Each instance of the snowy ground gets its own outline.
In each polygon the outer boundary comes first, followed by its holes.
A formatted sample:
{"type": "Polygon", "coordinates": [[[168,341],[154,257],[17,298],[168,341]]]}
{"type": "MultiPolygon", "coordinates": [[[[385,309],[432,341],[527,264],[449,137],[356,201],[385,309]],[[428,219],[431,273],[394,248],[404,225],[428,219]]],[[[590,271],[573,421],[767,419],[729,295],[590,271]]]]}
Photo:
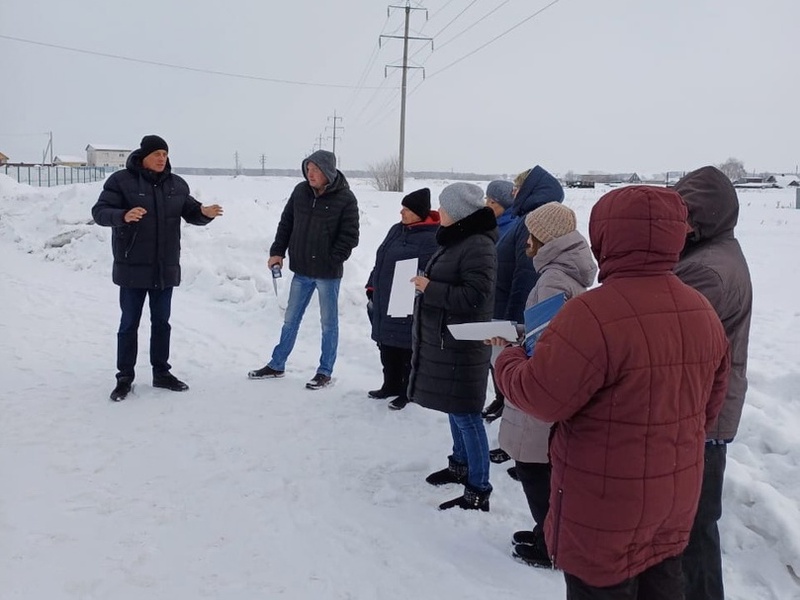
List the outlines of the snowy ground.
{"type": "MultiPolygon", "coordinates": [[[[247,381],[246,370],[264,365],[277,339],[289,285],[285,278],[276,299],[265,263],[282,206],[296,179],[187,177],[198,200],[225,205],[225,216],[205,228],[184,227],[184,281],[173,300],[172,370],[192,386],[184,395],[150,387],[145,326],[142,331],[139,375],[133,396],[118,405],[106,400],[114,382],[115,333],[118,320],[117,289],[110,281],[110,231],[91,224],[90,209],[100,190],[100,183],[37,190],[0,177],[0,551],[0,599],[5,600],[58,599],[171,600],[187,598],[494,599],[563,597],[562,575],[525,566],[510,559],[510,533],[531,525],[521,488],[504,473],[508,464],[492,466],[492,511],[487,514],[436,510],[437,503],[458,495],[459,488],[435,489],[423,483],[426,474],[443,466],[450,447],[446,416],[413,406],[395,413],[365,395],[380,384],[378,353],[369,338],[363,289],[378,243],[398,217],[400,194],[378,193],[361,181],[352,182],[361,207],[362,242],[346,265],[341,297],[341,338],[334,387],[315,393],[303,386],[314,373],[319,352],[318,307],[312,302],[284,380],[247,381]]],[[[738,439],[730,448],[722,531],[728,596],[731,600],[800,599],[800,398],[798,278],[795,268],[800,241],[800,211],[794,210],[794,191],[741,191],[742,209],[738,233],[751,267],[756,297],[750,347],[750,391],[738,439]]],[[[604,190],[568,190],[567,203],[578,212],[580,229],[585,232],[590,208],[604,190]]],[[[407,190],[429,184],[436,196],[446,181],[407,182],[407,190]]],[[[497,423],[488,432],[496,440],[497,423]]]]}

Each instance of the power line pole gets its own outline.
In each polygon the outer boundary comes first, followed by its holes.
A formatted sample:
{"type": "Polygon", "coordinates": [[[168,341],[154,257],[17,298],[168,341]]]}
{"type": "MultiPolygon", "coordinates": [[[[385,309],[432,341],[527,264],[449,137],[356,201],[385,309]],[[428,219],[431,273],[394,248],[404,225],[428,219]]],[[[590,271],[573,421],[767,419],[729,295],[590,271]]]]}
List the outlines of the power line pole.
{"type": "Polygon", "coordinates": [[[52,131],[48,132],[49,138],[48,144],[43,152],[43,156],[42,163],[44,164],[46,163],[48,151],[50,157],[49,164],[53,165],[53,136],[52,131]]]}
{"type": "Polygon", "coordinates": [[[336,116],[336,111],[335,109],[333,117],[328,117],[328,120],[333,120],[333,126],[331,127],[326,126],[326,129],[332,129],[334,134],[326,139],[332,139],[332,151],[335,156],[336,152],[337,130],[342,130],[345,128],[338,126],[338,121],[342,121],[344,118],[336,116]]]}
{"type": "Polygon", "coordinates": [[[427,9],[419,7],[411,7],[410,0],[406,0],[406,6],[400,6],[390,5],[387,9],[387,14],[391,15],[391,9],[403,9],[405,13],[404,36],[384,35],[379,35],[379,48],[383,37],[390,38],[403,39],[404,46],[403,55],[403,62],[401,67],[394,65],[387,65],[387,67],[397,68],[402,68],[401,100],[400,133],[398,177],[398,191],[403,191],[404,181],[405,126],[406,114],[407,72],[409,68],[423,68],[421,67],[408,67],[408,39],[430,41],[433,50],[433,39],[425,37],[417,37],[409,36],[409,26],[411,10],[424,10],[427,18],[427,9]]]}
{"type": "Polygon", "coordinates": [[[312,152],[314,151],[323,149],[323,135],[324,134],[320,133],[317,140],[317,143],[314,144],[312,152]]]}
{"type": "Polygon", "coordinates": [[[239,176],[240,172],[240,167],[239,154],[237,150],[234,155],[235,159],[235,175],[239,176]]]}
{"type": "Polygon", "coordinates": [[[262,172],[262,176],[265,175],[265,171],[266,155],[262,153],[260,160],[261,168],[262,172]]]}

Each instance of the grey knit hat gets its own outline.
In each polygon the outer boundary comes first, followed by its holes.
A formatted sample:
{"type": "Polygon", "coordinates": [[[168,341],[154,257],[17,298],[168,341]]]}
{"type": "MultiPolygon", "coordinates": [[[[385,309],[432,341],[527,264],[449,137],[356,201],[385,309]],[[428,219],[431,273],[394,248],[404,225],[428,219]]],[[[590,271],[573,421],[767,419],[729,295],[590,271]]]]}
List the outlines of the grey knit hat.
{"type": "Polygon", "coordinates": [[[332,152],[325,150],[317,150],[301,162],[303,175],[307,178],[307,166],[309,162],[314,163],[326,177],[329,184],[333,183],[337,177],[336,158],[332,152]]]}
{"type": "Polygon", "coordinates": [[[512,182],[504,180],[494,180],[488,184],[486,191],[486,197],[489,199],[494,201],[506,209],[510,208],[514,201],[512,194],[513,187],[514,187],[512,182]]]}
{"type": "Polygon", "coordinates": [[[456,182],[445,187],[441,192],[439,196],[439,205],[454,221],[458,221],[485,207],[484,198],[484,194],[481,188],[474,184],[463,182],[456,182]]]}

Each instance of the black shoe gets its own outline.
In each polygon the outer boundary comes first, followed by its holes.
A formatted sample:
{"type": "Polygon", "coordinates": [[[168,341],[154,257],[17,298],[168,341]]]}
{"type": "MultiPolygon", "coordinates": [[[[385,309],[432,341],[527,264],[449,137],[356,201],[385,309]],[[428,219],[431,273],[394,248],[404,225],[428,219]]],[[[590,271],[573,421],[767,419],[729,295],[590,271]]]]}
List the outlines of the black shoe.
{"type": "Polygon", "coordinates": [[[116,386],[110,395],[110,400],[116,402],[124,400],[131,391],[132,389],[132,383],[133,379],[128,377],[123,377],[118,379],[116,386]]]}
{"type": "Polygon", "coordinates": [[[380,389],[368,391],[368,397],[375,399],[384,399],[392,397],[401,395],[400,391],[395,392],[388,390],[382,387],[380,389]]]}
{"type": "Polygon", "coordinates": [[[153,387],[158,388],[167,389],[171,391],[180,392],[188,390],[189,386],[170,373],[159,375],[153,377],[153,387]]]}
{"type": "Polygon", "coordinates": [[[248,378],[251,379],[280,378],[284,377],[285,371],[278,371],[273,369],[267,365],[262,368],[257,370],[253,370],[248,372],[248,378]]]}
{"type": "Polygon", "coordinates": [[[449,467],[433,473],[426,477],[426,482],[435,486],[439,486],[452,483],[461,484],[465,484],[467,480],[468,470],[467,465],[456,462],[449,456],[449,467]]]}
{"type": "Polygon", "coordinates": [[[464,494],[457,498],[443,503],[439,505],[439,510],[446,510],[457,507],[466,510],[480,510],[486,512],[490,511],[489,498],[492,490],[482,491],[477,490],[469,486],[465,486],[464,494]]]}
{"type": "Polygon", "coordinates": [[[500,464],[507,461],[512,458],[501,448],[497,448],[489,451],[489,458],[492,463],[500,464]]]}
{"type": "Polygon", "coordinates": [[[535,545],[538,543],[540,536],[536,531],[528,530],[522,530],[514,533],[512,537],[512,545],[535,545]]]}
{"type": "Polygon", "coordinates": [[[497,398],[489,404],[481,413],[482,417],[488,422],[492,422],[501,416],[504,408],[504,398],[497,398]]]}
{"type": "Polygon", "coordinates": [[[321,389],[331,384],[332,380],[331,377],[323,374],[318,373],[306,384],[305,388],[312,390],[316,390],[321,389]]]}
{"type": "Polygon", "coordinates": [[[516,465],[507,469],[507,474],[508,472],[509,477],[516,481],[520,481],[516,465]]]}
{"type": "Polygon", "coordinates": [[[388,408],[392,410],[401,410],[409,403],[409,399],[402,394],[388,403],[388,408]]]}
{"type": "Polygon", "coordinates": [[[513,547],[512,556],[519,561],[534,567],[553,569],[553,564],[544,545],[538,545],[518,544],[513,547]]]}

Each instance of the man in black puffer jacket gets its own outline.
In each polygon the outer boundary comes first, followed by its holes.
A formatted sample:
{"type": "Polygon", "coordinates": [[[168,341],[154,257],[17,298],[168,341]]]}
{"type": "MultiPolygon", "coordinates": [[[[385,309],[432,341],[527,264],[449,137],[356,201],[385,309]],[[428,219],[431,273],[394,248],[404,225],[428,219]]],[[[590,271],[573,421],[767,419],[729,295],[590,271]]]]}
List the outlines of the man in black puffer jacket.
{"type": "Polygon", "coordinates": [[[131,390],[138,349],[138,329],[145,298],[149,296],[151,323],[150,355],[154,386],[175,391],[185,391],[189,387],[170,373],[169,354],[171,328],[169,324],[173,288],[180,284],[180,232],[181,218],[194,225],[206,225],[223,212],[219,205],[203,206],[191,196],[186,181],[171,172],[167,144],[160,136],[148,135],[141,140],[140,148],[132,152],[127,160],[126,169],[116,172],[107,179],[98,200],[91,211],[94,219],[98,225],[112,227],[113,282],[120,287],[120,305],[122,314],[118,335],[117,364],[117,385],[109,397],[114,401],[123,400],[131,390]]]}
{"type": "Polygon", "coordinates": [[[336,159],[333,153],[319,149],[303,161],[302,168],[305,180],[297,185],[290,196],[281,216],[274,242],[270,249],[269,268],[282,267],[287,250],[290,258],[289,267],[294,273],[279,343],[274,349],[271,359],[263,368],[247,373],[250,379],[262,379],[283,377],[287,360],[294,346],[305,310],[315,289],[318,291],[321,316],[322,335],[320,363],[315,376],[305,385],[309,389],[320,389],[330,384],[338,346],[338,294],[343,271],[343,264],[357,245],[359,238],[359,215],[357,201],[345,177],[336,167],[336,159]]]}

